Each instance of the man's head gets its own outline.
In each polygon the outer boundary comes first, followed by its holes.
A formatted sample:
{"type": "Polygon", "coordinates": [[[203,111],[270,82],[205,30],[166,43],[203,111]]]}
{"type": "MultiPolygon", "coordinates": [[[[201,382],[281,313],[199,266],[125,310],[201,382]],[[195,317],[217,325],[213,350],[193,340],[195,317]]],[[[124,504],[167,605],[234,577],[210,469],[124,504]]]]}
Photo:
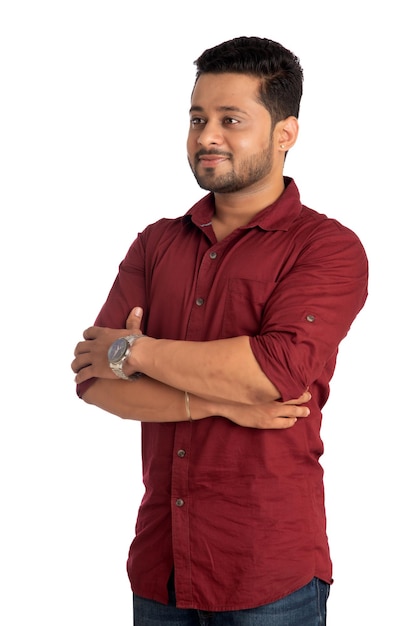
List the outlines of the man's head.
{"type": "Polygon", "coordinates": [[[222,43],[203,52],[195,62],[197,68],[196,81],[202,74],[209,73],[213,74],[230,73],[246,74],[260,79],[260,101],[270,114],[273,126],[279,121],[291,116],[298,117],[300,104],[303,88],[303,72],[298,58],[290,51],[278,43],[268,39],[256,37],[239,37],[222,43]]]}
{"type": "Polygon", "coordinates": [[[281,45],[266,39],[241,37],[221,44],[204,52],[195,63],[197,67],[197,74],[191,100],[189,133],[187,144],[189,162],[198,183],[202,188],[217,193],[227,194],[245,191],[254,195],[262,191],[265,196],[279,196],[283,185],[282,171],[286,153],[295,143],[298,132],[297,118],[302,90],[302,71],[297,58],[281,45]]]}

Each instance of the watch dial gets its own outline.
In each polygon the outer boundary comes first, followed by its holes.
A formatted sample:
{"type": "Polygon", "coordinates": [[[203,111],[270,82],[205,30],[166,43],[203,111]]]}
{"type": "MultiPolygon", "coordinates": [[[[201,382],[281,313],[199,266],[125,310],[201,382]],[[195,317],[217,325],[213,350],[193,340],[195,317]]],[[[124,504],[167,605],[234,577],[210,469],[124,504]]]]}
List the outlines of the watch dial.
{"type": "Polygon", "coordinates": [[[125,355],[126,351],[129,346],[129,342],[124,338],[119,338],[110,345],[108,352],[108,358],[109,362],[114,363],[119,362],[121,358],[125,355]]]}

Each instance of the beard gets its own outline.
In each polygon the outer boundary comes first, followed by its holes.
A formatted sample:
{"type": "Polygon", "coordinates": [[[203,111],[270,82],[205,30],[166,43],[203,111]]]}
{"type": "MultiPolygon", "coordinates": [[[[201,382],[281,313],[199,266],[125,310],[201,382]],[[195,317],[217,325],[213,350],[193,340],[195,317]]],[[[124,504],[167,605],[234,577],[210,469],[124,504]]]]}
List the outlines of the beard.
{"type": "Polygon", "coordinates": [[[270,173],[273,163],[273,144],[272,139],[266,149],[256,154],[252,155],[241,161],[236,169],[234,167],[233,154],[214,150],[202,150],[195,155],[194,166],[189,162],[191,168],[197,182],[200,187],[208,191],[219,193],[234,193],[245,189],[258,182],[270,173]],[[224,174],[216,174],[216,168],[205,167],[202,173],[198,173],[199,157],[203,154],[216,154],[228,157],[232,165],[232,170],[224,174]]]}

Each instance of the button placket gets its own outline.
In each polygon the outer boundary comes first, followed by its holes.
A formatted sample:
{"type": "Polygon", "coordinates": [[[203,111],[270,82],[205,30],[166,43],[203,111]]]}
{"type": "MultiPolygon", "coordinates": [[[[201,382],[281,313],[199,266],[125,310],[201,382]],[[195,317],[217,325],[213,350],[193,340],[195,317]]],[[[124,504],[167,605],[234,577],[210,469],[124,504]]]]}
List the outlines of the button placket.
{"type": "Polygon", "coordinates": [[[188,328],[186,339],[191,340],[195,339],[195,333],[201,334],[201,329],[207,306],[207,298],[213,284],[214,278],[217,272],[219,264],[220,252],[214,249],[215,243],[210,247],[202,255],[197,272],[196,280],[194,290],[193,306],[190,313],[188,328]]]}
{"type": "Polygon", "coordinates": [[[186,503],[188,495],[188,476],[190,455],[188,453],[191,443],[192,430],[190,422],[185,422],[176,424],[176,432],[174,440],[172,463],[172,493],[171,491],[173,505],[182,507],[186,503]]]}
{"type": "Polygon", "coordinates": [[[189,473],[190,453],[192,442],[193,429],[190,422],[182,422],[176,424],[172,457],[171,509],[174,566],[177,571],[185,570],[189,571],[191,567],[190,558],[189,507],[189,473]]]}
{"type": "MultiPolygon", "coordinates": [[[[195,299],[195,303],[197,307],[201,307],[203,306],[205,302],[205,298],[201,296],[199,296],[195,299]]],[[[211,250],[208,255],[208,256],[211,261],[215,260],[218,256],[218,254],[215,250],[211,250]]],[[[200,270],[200,277],[201,275],[204,279],[205,278],[205,274],[206,266],[205,260],[203,260],[200,270]]],[[[198,284],[203,281],[199,279],[198,284]]],[[[209,271],[210,270],[210,266],[208,266],[209,271]]]]}

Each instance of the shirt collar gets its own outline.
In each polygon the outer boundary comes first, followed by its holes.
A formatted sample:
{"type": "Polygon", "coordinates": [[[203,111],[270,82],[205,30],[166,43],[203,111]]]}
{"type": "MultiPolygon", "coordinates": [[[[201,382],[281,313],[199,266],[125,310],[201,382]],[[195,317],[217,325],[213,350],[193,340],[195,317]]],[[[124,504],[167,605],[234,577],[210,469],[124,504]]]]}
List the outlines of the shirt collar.
{"type": "MultiPolygon", "coordinates": [[[[291,224],[300,214],[302,207],[299,191],[293,179],[288,177],[284,177],[285,185],[285,189],[278,199],[273,203],[259,212],[245,228],[251,228],[258,227],[266,231],[283,230],[288,230],[291,224]]],[[[210,224],[215,209],[213,193],[209,193],[195,204],[185,215],[185,219],[190,219],[198,226],[203,227],[210,224]]]]}

